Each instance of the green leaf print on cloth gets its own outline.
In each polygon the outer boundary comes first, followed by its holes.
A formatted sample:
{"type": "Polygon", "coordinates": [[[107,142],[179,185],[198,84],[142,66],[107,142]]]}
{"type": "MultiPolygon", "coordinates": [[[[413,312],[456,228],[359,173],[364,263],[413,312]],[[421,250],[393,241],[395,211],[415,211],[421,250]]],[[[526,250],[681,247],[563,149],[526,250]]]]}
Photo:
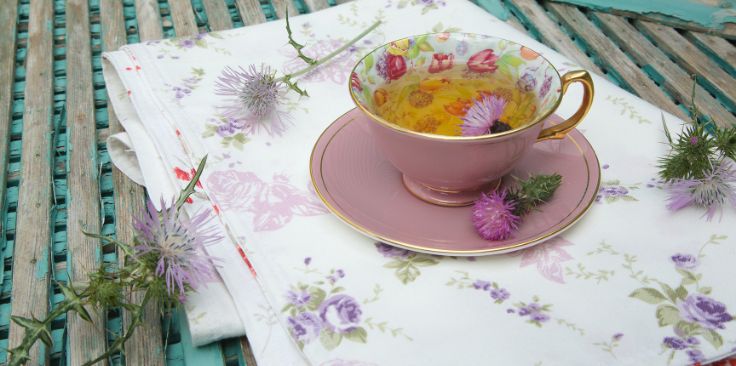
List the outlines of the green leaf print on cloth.
{"type": "Polygon", "coordinates": [[[664,337],[662,343],[663,350],[669,353],[668,362],[672,361],[677,352],[685,352],[692,363],[703,362],[706,358],[700,348],[703,340],[716,349],[723,347],[724,341],[720,332],[725,329],[727,324],[733,321],[734,316],[728,312],[727,306],[716,299],[709,296],[712,291],[711,287],[701,286],[702,274],[697,272],[701,259],[705,257],[704,250],[708,245],[717,245],[728,237],[721,235],[712,235],[708,241],[704,244],[696,255],[685,253],[677,253],[670,256],[674,269],[680,276],[680,284],[671,285],[655,279],[651,278],[646,282],[656,283],[658,288],[648,286],[635,289],[629,296],[652,305],[657,305],[654,314],[660,327],[671,327],[673,335],[664,337]]]}

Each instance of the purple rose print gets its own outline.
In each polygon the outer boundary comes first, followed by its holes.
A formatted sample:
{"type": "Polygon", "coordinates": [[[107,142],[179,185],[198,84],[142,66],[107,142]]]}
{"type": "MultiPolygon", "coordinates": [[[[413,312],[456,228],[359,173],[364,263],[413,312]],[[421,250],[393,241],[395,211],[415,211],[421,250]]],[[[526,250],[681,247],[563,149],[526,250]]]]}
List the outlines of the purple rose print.
{"type": "Polygon", "coordinates": [[[671,259],[674,263],[676,267],[684,269],[692,269],[698,267],[698,260],[695,256],[688,254],[683,254],[679,253],[672,256],[671,259]]]}
{"type": "MultiPolygon", "coordinates": [[[[244,129],[246,124],[242,121],[234,118],[225,118],[224,121],[221,121],[222,124],[217,125],[216,133],[222,137],[226,137],[231,136],[244,129]]],[[[214,124],[218,123],[218,120],[213,118],[209,121],[214,124]]]]}
{"type": "Polygon", "coordinates": [[[328,281],[332,284],[336,283],[338,280],[345,277],[345,272],[341,269],[337,269],[328,276],[327,277],[328,281]]]}
{"type": "Polygon", "coordinates": [[[550,319],[549,315],[544,312],[548,312],[547,306],[540,306],[536,301],[527,305],[522,304],[516,305],[518,308],[517,314],[521,317],[525,317],[528,316],[528,322],[535,324],[539,326],[546,322],[550,319]]]}
{"type": "Polygon", "coordinates": [[[480,280],[476,280],[473,284],[473,288],[478,289],[480,289],[486,291],[490,289],[491,283],[487,281],[480,280]]]}
{"type": "Polygon", "coordinates": [[[686,341],[680,338],[676,337],[668,337],[670,336],[663,338],[663,345],[668,348],[676,350],[681,350],[687,348],[688,345],[687,345],[686,341]]]}
{"type": "Polygon", "coordinates": [[[630,192],[626,187],[618,186],[614,186],[612,187],[602,187],[599,189],[599,193],[596,198],[596,202],[600,202],[600,200],[605,198],[612,197],[626,196],[630,192]]]}
{"type": "Polygon", "coordinates": [[[289,291],[286,295],[288,301],[295,306],[300,307],[305,305],[311,300],[311,295],[303,290],[299,292],[289,291]]]}
{"type": "Polygon", "coordinates": [[[549,320],[549,316],[543,313],[534,313],[531,315],[531,319],[534,321],[542,323],[547,321],[549,320]]]}
{"type": "Polygon", "coordinates": [[[691,362],[696,363],[701,362],[705,360],[705,357],[701,350],[695,349],[691,349],[687,351],[687,353],[691,362]]]}
{"type": "Polygon", "coordinates": [[[172,90],[175,94],[175,98],[177,99],[181,99],[190,94],[191,93],[191,89],[184,87],[175,86],[171,88],[173,89],[172,90]]]}
{"type": "Polygon", "coordinates": [[[517,82],[517,87],[522,91],[526,92],[530,92],[533,90],[536,85],[537,81],[533,75],[529,73],[524,73],[521,77],[517,82]]]}
{"type": "Polygon", "coordinates": [[[190,48],[194,47],[195,43],[196,42],[192,39],[187,38],[179,41],[179,46],[183,48],[190,48]]]}
{"type": "Polygon", "coordinates": [[[338,294],[327,299],[318,307],[318,312],[325,326],[330,328],[334,331],[342,333],[347,333],[354,329],[360,321],[362,312],[360,306],[354,298],[348,295],[342,294],[338,294]]]}
{"type": "Polygon", "coordinates": [[[708,329],[725,329],[724,323],[728,322],[732,320],[732,316],[728,313],[724,304],[708,297],[700,294],[690,295],[683,301],[678,299],[677,303],[682,319],[689,322],[695,322],[708,329]]]}
{"type": "Polygon", "coordinates": [[[379,253],[388,258],[405,258],[411,253],[407,250],[398,248],[388,245],[384,243],[376,242],[375,245],[379,253]]]}
{"type": "Polygon", "coordinates": [[[505,289],[502,288],[496,289],[495,288],[490,290],[490,294],[491,298],[497,301],[502,301],[506,300],[510,297],[510,293],[505,289]]]}
{"type": "Polygon", "coordinates": [[[318,316],[310,312],[303,312],[293,317],[289,317],[287,321],[292,335],[296,341],[306,344],[319,337],[320,332],[322,328],[322,322],[318,316]]]}
{"type": "MultiPolygon", "coordinates": [[[[200,81],[202,81],[205,74],[204,70],[200,68],[192,68],[191,72],[191,76],[183,78],[180,83],[175,85],[167,84],[171,89],[177,102],[180,101],[191,94],[193,90],[197,88],[200,81]]],[[[194,42],[190,39],[185,40],[180,41],[182,42],[192,42],[192,46],[194,42]]]]}
{"type": "MultiPolygon", "coordinates": [[[[310,72],[303,77],[303,81],[318,82],[329,81],[341,85],[348,80],[352,68],[358,60],[359,56],[358,52],[359,48],[355,46],[351,46],[347,52],[340,53],[329,62],[310,72]]],[[[322,58],[343,45],[345,41],[338,39],[328,38],[313,41],[306,47],[302,50],[307,56],[316,59],[322,58]]],[[[297,53],[291,46],[280,51],[288,59],[283,66],[283,73],[291,73],[300,70],[304,67],[304,61],[296,55],[297,53]]]]}

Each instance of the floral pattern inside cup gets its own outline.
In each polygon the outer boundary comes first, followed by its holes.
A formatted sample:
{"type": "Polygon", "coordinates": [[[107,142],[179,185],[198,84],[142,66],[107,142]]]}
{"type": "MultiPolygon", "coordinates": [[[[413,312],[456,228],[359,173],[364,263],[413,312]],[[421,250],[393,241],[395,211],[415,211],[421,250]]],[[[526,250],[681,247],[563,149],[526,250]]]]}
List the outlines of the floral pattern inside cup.
{"type": "MultiPolygon", "coordinates": [[[[473,79],[498,78],[505,81],[503,88],[486,93],[479,92],[477,96],[451,102],[443,106],[448,113],[462,119],[458,135],[473,136],[506,131],[510,126],[493,126],[502,114],[507,116],[509,109],[516,119],[512,122],[504,121],[516,128],[538,121],[553,111],[560,98],[560,77],[555,68],[539,53],[517,43],[489,36],[463,33],[436,33],[410,37],[394,41],[379,47],[367,55],[357,64],[350,77],[350,90],[355,102],[375,117],[381,115],[378,109],[391,98],[398,97],[386,91],[391,84],[409,80],[417,80],[420,85],[427,85],[460,72],[463,78],[473,79]],[[532,94],[531,103],[514,103],[515,99],[510,97],[519,93],[532,94]]],[[[440,121],[426,121],[410,128],[417,132],[434,133],[440,121]]],[[[432,88],[427,87],[417,98],[417,104],[422,107],[427,104],[419,103],[432,98],[432,88]]]]}

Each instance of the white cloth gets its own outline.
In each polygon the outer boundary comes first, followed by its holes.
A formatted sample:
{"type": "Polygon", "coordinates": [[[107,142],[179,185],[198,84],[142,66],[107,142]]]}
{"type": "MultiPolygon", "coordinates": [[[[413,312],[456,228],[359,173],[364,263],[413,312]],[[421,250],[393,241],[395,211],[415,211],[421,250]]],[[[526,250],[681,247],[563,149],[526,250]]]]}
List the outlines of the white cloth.
{"type": "MultiPolygon", "coordinates": [[[[151,197],[171,197],[187,183],[187,176],[205,154],[209,155],[200,190],[187,210],[211,209],[227,238],[206,250],[223,261],[218,271],[223,281],[195,294],[186,308],[195,345],[247,332],[260,365],[432,365],[459,364],[569,365],[616,364],[627,365],[688,364],[693,359],[715,360],[732,353],[736,344],[736,323],[732,320],[736,296],[731,280],[736,277],[734,210],[726,209],[720,221],[706,222],[697,208],[671,214],[665,207],[666,193],[656,184],[657,160],[666,150],[661,123],[662,114],[675,131],[682,122],[597,76],[595,105],[581,127],[604,165],[601,198],[588,215],[561,237],[521,253],[473,260],[435,257],[378,247],[326,212],[309,188],[309,154],[322,130],[353,106],[346,88],[349,71],[362,53],[383,42],[410,35],[449,29],[493,35],[522,43],[543,54],[562,71],[579,68],[570,61],[464,0],[428,1],[385,1],[361,0],[290,20],[297,39],[308,45],[305,51],[314,56],[324,55],[380,17],[385,23],[364,42],[298,82],[309,91],[310,98],[289,97],[286,109],[290,123],[281,137],[261,132],[247,135],[238,123],[228,125],[218,114],[225,100],[214,93],[214,84],[224,68],[264,63],[287,73],[303,66],[287,43],[283,20],[190,38],[126,46],[119,51],[105,54],[104,73],[115,111],[130,137],[151,197]],[[147,138],[132,136],[138,126],[147,138]]],[[[569,116],[578,106],[583,92],[572,86],[557,112],[569,116]]]]}

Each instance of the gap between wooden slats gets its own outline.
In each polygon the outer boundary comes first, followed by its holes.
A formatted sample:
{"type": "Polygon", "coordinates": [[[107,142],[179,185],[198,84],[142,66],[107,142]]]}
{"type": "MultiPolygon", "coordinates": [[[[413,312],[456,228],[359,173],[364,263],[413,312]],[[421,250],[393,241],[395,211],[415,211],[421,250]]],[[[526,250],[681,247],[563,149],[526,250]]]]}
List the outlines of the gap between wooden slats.
{"type": "Polygon", "coordinates": [[[683,119],[687,118],[686,113],[682,110],[630,59],[606,36],[592,23],[585,16],[577,7],[555,3],[548,3],[549,10],[553,13],[576,34],[583,39],[587,46],[604,62],[610,66],[609,70],[616,72],[625,83],[639,96],[653,104],[683,119]]]}
{"type": "Polygon", "coordinates": [[[292,0],[271,0],[273,6],[275,10],[277,18],[282,19],[285,17],[286,10],[288,7],[288,11],[291,16],[294,16],[299,14],[292,0]]]}
{"type": "Polygon", "coordinates": [[[224,0],[202,0],[207,16],[208,23],[210,27],[211,31],[216,31],[228,29],[232,29],[233,25],[231,20],[224,0]]]}
{"type": "MultiPolygon", "coordinates": [[[[689,107],[692,103],[692,93],[693,81],[688,73],[683,70],[673,62],[626,20],[615,15],[593,12],[593,19],[598,22],[607,35],[613,39],[649,73],[661,83],[670,94],[682,104],[689,107]]],[[[720,125],[727,125],[736,124],[736,118],[705,90],[699,86],[695,87],[695,104],[701,112],[711,117],[720,125]]]]}
{"type": "MultiPolygon", "coordinates": [[[[157,310],[155,304],[150,304],[145,310],[143,325],[139,327],[126,344],[125,360],[128,365],[140,365],[163,366],[165,357],[162,342],[162,335],[160,321],[160,315],[157,310]]],[[[134,236],[132,224],[134,215],[143,210],[145,193],[143,188],[133,182],[113,165],[114,203],[115,207],[116,239],[125,242],[131,242],[134,236]]],[[[122,6],[120,2],[103,0],[100,4],[102,34],[103,38],[103,49],[107,51],[114,51],[126,43],[126,37],[122,6]]],[[[111,134],[122,132],[123,129],[114,113],[108,97],[107,105],[109,128],[111,134]]],[[[156,30],[150,25],[142,24],[139,20],[139,30],[143,28],[150,29],[149,33],[161,32],[160,23],[156,23],[156,30]]],[[[129,312],[123,310],[123,318],[122,329],[126,329],[131,320],[129,312]]],[[[128,299],[138,303],[144,297],[140,294],[124,294],[128,299]]],[[[119,264],[123,265],[124,257],[122,251],[117,250],[119,264]]],[[[158,14],[158,7],[155,8],[156,14],[158,14]]]]}
{"type": "Polygon", "coordinates": [[[696,44],[709,53],[709,56],[718,60],[720,66],[725,68],[732,76],[736,76],[736,47],[726,40],[722,38],[697,32],[689,31],[686,33],[686,37],[691,41],[696,44]]]}
{"type": "Polygon", "coordinates": [[[258,24],[262,23],[266,21],[265,15],[264,15],[258,0],[236,0],[236,4],[240,13],[241,17],[246,25],[251,25],[258,24]]]}
{"type": "MultiPolygon", "coordinates": [[[[100,192],[99,188],[96,134],[92,88],[92,74],[88,6],[88,0],[68,0],[66,4],[67,66],[66,112],[67,118],[67,157],[68,161],[67,186],[67,247],[71,270],[71,281],[85,283],[89,273],[95,270],[101,261],[99,240],[84,235],[83,231],[94,233],[100,232],[100,192]]],[[[68,323],[69,359],[72,366],[80,365],[93,359],[106,350],[106,336],[104,326],[104,311],[87,307],[92,319],[92,323],[83,320],[76,314],[68,313],[68,323]]]]}
{"type": "MultiPolygon", "coordinates": [[[[53,3],[49,1],[34,1],[30,6],[28,41],[26,69],[25,108],[23,119],[21,175],[19,186],[19,203],[17,211],[15,243],[12,268],[13,272],[11,300],[11,314],[16,316],[45,318],[48,308],[48,276],[51,248],[51,228],[50,211],[53,198],[51,172],[53,127],[52,122],[52,76],[52,33],[49,28],[53,21],[53,3]]],[[[31,349],[29,363],[36,365],[47,364],[49,358],[38,341],[31,349]]],[[[22,340],[24,329],[11,321],[9,332],[9,348],[17,347],[22,340]]]]}
{"type": "Polygon", "coordinates": [[[532,25],[539,30],[538,34],[542,42],[566,56],[579,64],[584,68],[603,76],[601,69],[590,60],[587,55],[578,48],[574,43],[546,13],[544,9],[534,0],[509,0],[508,2],[511,6],[516,7],[520,16],[526,17],[527,23],[532,25]]]}
{"type": "Polygon", "coordinates": [[[4,220],[1,213],[5,206],[7,175],[7,168],[9,156],[10,126],[12,115],[12,102],[13,104],[12,92],[15,68],[15,44],[16,32],[17,0],[8,0],[0,12],[0,95],[6,96],[0,100],[0,241],[5,241],[5,236],[4,220]]]}
{"type": "Polygon", "coordinates": [[[718,66],[719,65],[704,54],[696,47],[674,29],[670,27],[644,21],[636,21],[635,23],[639,28],[644,30],[657,44],[657,46],[672,56],[677,60],[678,64],[689,72],[701,76],[699,80],[715,87],[713,91],[718,96],[733,110],[736,110],[736,80],[718,66]]]}
{"type": "Polygon", "coordinates": [[[190,0],[180,1],[173,0],[168,2],[175,31],[177,37],[188,36],[194,35],[198,33],[196,22],[194,16],[194,12],[190,0]]]}

